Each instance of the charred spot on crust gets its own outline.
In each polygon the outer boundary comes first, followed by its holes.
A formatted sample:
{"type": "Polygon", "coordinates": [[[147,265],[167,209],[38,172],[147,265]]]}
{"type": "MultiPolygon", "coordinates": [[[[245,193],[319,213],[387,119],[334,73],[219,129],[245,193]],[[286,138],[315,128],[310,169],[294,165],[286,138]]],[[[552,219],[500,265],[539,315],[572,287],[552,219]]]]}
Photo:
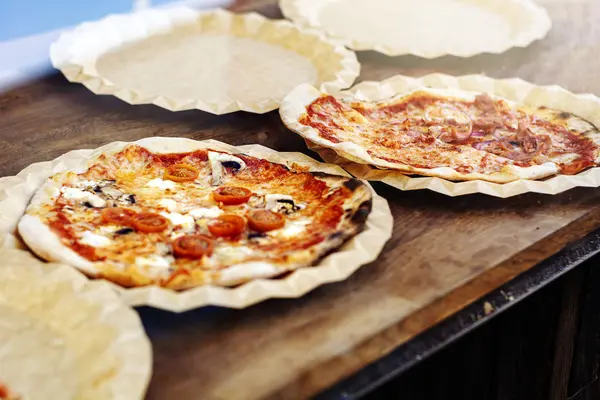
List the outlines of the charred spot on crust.
{"type": "Polygon", "coordinates": [[[331,176],[331,175],[324,172],[318,171],[312,171],[310,172],[313,177],[317,177],[325,178],[331,176]]]}
{"type": "Polygon", "coordinates": [[[100,186],[96,185],[95,187],[94,185],[93,192],[98,193],[102,193],[102,190],[100,186]]]}
{"type": "Polygon", "coordinates": [[[84,206],[87,208],[94,208],[94,207],[90,202],[86,201],[83,203],[83,207],[84,206]]]}
{"type": "Polygon", "coordinates": [[[362,183],[360,180],[359,180],[355,178],[352,178],[347,180],[343,183],[344,187],[345,187],[351,191],[353,191],[363,184],[362,183]]]}
{"type": "Polygon", "coordinates": [[[132,204],[135,204],[136,202],[136,195],[134,194],[130,194],[127,199],[128,202],[132,204]]]}
{"type": "Polygon", "coordinates": [[[367,200],[360,204],[360,205],[357,210],[356,210],[352,216],[352,221],[355,223],[360,224],[365,223],[372,209],[372,200],[367,200]]]}
{"type": "Polygon", "coordinates": [[[134,229],[130,228],[122,228],[124,229],[117,230],[115,233],[119,235],[123,235],[131,233],[135,232],[134,231],[134,229]]]}

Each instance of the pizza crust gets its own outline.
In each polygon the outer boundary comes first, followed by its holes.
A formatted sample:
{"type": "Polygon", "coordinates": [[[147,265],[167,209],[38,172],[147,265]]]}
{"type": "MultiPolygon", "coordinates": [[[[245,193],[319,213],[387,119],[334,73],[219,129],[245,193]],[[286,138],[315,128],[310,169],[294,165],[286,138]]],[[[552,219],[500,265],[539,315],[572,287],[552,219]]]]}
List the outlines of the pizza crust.
{"type": "MultiPolygon", "coordinates": [[[[535,180],[558,174],[558,167],[555,163],[549,162],[539,165],[524,167],[509,165],[505,166],[501,171],[492,174],[470,173],[461,173],[449,167],[431,168],[417,168],[406,164],[394,163],[370,156],[365,147],[353,142],[343,141],[336,143],[322,137],[316,129],[298,122],[302,116],[306,114],[306,108],[323,94],[311,85],[306,84],[297,87],[285,98],[280,109],[280,116],[286,127],[302,136],[306,140],[319,146],[332,149],[341,156],[351,161],[361,164],[369,164],[381,169],[389,169],[408,174],[437,177],[449,180],[465,181],[474,180],[482,180],[497,183],[506,183],[522,179],[535,180]]],[[[424,88],[418,90],[435,94],[443,94],[464,99],[472,99],[467,92],[454,89],[446,90],[424,88]]],[[[386,104],[393,104],[393,99],[386,104]]],[[[408,92],[401,96],[406,96],[408,92]]]]}
{"type": "Polygon", "coordinates": [[[92,276],[97,276],[98,270],[94,264],[81,256],[64,245],[56,234],[37,216],[26,214],[21,218],[18,227],[19,233],[30,249],[39,257],[47,261],[63,263],[73,266],[92,276]]]}
{"type": "MultiPolygon", "coordinates": [[[[251,262],[235,264],[215,272],[192,271],[191,275],[182,275],[168,282],[167,289],[183,290],[203,285],[232,286],[255,279],[275,277],[283,273],[316,264],[323,257],[359,232],[364,225],[365,220],[354,216],[364,211],[366,206],[370,211],[372,204],[372,192],[366,184],[355,179],[340,176],[323,175],[315,172],[317,179],[325,180],[329,185],[340,185],[350,181],[357,182],[351,198],[346,200],[344,209],[351,208],[355,212],[343,218],[335,231],[339,234],[303,251],[295,251],[291,260],[284,264],[265,262],[251,262]]],[[[53,204],[60,192],[60,188],[69,178],[69,171],[65,171],[49,178],[35,193],[24,215],[18,225],[18,231],[25,242],[35,254],[46,260],[65,263],[74,266],[91,277],[104,278],[125,287],[133,287],[157,284],[159,280],[136,266],[128,266],[123,269],[114,268],[87,260],[62,243],[58,235],[53,232],[36,213],[45,205],[53,204]]],[[[134,143],[156,153],[167,153],[190,152],[200,149],[210,149],[228,152],[235,154],[243,154],[239,150],[219,142],[210,141],[200,142],[188,139],[148,138],[134,143]]],[[[131,143],[117,142],[99,148],[79,167],[73,172],[80,173],[85,172],[90,166],[95,164],[102,155],[109,157],[121,151],[131,143]]]]}

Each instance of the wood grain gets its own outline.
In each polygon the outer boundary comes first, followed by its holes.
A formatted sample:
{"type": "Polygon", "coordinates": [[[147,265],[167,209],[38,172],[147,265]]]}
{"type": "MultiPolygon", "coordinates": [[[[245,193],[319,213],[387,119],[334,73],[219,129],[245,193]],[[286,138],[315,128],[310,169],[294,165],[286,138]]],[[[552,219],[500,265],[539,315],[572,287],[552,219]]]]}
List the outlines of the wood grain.
{"type": "MultiPolygon", "coordinates": [[[[306,398],[339,381],[556,252],[600,225],[600,189],[576,189],[558,196],[526,195],[506,200],[477,195],[453,198],[425,191],[401,192],[383,185],[375,185],[378,192],[389,200],[395,220],[394,236],[379,259],[342,283],[324,286],[297,300],[271,300],[242,311],[208,308],[177,315],[148,309],[139,310],[155,347],[154,375],[147,398],[151,399],[195,399],[306,398]]],[[[197,139],[215,138],[235,145],[257,143],[284,151],[307,151],[301,139],[284,128],[276,112],[260,116],[241,113],[219,117],[195,111],[174,113],[152,106],[130,106],[113,97],[95,96],[79,85],[68,83],[60,76],[53,76],[0,96],[0,175],[11,175],[33,162],[51,159],[71,149],[96,147],[113,140],[129,141],[149,136],[179,136],[197,139]]],[[[411,57],[390,58],[367,52],[359,55],[363,68],[361,80],[385,78],[398,73],[417,75],[437,71],[453,74],[484,73],[494,77],[518,76],[539,84],[557,83],[577,92],[600,92],[599,70],[600,34],[600,1],[545,1],[555,25],[548,38],[525,49],[512,50],[502,55],[483,55],[470,59],[444,58],[427,61],[411,57]]],[[[276,6],[267,3],[258,10],[271,17],[281,16],[276,6]]],[[[245,2],[237,9],[244,10],[254,3],[245,2]]]]}

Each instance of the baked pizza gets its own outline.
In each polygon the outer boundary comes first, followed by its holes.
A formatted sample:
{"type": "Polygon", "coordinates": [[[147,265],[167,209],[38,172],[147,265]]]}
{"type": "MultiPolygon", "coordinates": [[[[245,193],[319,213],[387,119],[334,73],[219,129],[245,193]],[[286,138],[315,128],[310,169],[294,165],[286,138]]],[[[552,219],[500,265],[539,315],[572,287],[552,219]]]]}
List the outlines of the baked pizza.
{"type": "Polygon", "coordinates": [[[3,384],[0,381],[0,400],[20,400],[21,398],[10,391],[7,386],[3,384]]]}
{"type": "Polygon", "coordinates": [[[285,99],[281,109],[282,119],[287,126],[310,142],[336,151],[339,155],[352,161],[416,175],[435,176],[451,180],[483,180],[500,183],[523,179],[539,179],[557,174],[572,175],[597,165],[600,154],[600,134],[598,128],[591,123],[573,114],[544,107],[533,108],[483,93],[476,93],[451,89],[421,89],[392,99],[386,102],[365,102],[323,94],[309,85],[304,85],[297,88],[285,99]]]}
{"type": "Polygon", "coordinates": [[[19,232],[26,244],[41,258],[73,265],[91,276],[105,278],[126,287],[144,286],[154,284],[178,290],[203,285],[231,286],[256,278],[273,277],[292,270],[313,265],[362,229],[371,210],[371,189],[356,179],[308,171],[296,165],[290,167],[251,156],[204,148],[183,152],[157,152],[136,144],[129,144],[93,157],[82,169],[56,173],[36,192],[18,226],[19,232]]]}

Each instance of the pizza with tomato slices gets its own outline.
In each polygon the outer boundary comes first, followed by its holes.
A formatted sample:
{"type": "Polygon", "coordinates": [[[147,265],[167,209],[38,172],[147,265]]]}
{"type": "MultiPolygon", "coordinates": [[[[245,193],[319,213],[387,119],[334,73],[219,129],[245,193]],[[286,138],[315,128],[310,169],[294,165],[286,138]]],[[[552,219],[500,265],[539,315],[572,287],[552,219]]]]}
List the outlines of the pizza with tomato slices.
{"type": "Polygon", "coordinates": [[[321,146],[335,150],[339,155],[352,161],[410,174],[439,177],[451,180],[481,180],[502,183],[523,179],[539,179],[558,174],[576,174],[599,163],[600,151],[600,131],[591,123],[570,113],[542,107],[529,107],[483,93],[466,92],[455,89],[421,89],[385,102],[364,102],[345,97],[339,98],[321,93],[310,85],[304,85],[295,89],[284,101],[280,110],[284,123],[307,140],[321,146]]]}
{"type": "Polygon", "coordinates": [[[291,167],[251,156],[204,148],[183,152],[159,152],[134,143],[94,157],[80,170],[60,172],[54,175],[36,192],[17,228],[26,244],[41,258],[73,265],[91,276],[105,278],[126,287],[157,285],[179,290],[202,285],[232,286],[257,278],[275,277],[287,271],[313,265],[362,229],[371,210],[371,189],[359,180],[291,167]]]}
{"type": "Polygon", "coordinates": [[[0,382],[0,400],[21,400],[21,397],[16,395],[9,390],[8,387],[0,382]]]}

